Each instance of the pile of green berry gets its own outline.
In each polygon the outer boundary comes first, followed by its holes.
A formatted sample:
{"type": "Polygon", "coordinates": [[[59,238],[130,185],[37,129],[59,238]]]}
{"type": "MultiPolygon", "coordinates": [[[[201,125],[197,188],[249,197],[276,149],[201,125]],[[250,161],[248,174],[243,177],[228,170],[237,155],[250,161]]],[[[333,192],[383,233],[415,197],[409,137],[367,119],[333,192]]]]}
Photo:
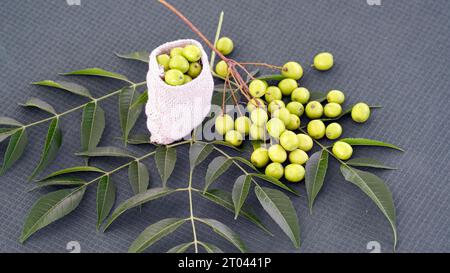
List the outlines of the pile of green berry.
{"type": "MultiPolygon", "coordinates": [[[[240,146],[247,135],[252,140],[261,140],[263,144],[252,153],[250,160],[258,168],[265,168],[265,174],[280,180],[284,176],[288,182],[298,182],[304,179],[306,170],[303,166],[309,159],[308,153],[313,147],[313,139],[318,140],[325,137],[331,140],[337,140],[342,134],[342,126],[336,122],[329,122],[325,120],[339,117],[342,113],[342,105],[346,99],[344,93],[338,90],[332,90],[328,92],[324,106],[320,101],[310,100],[310,93],[307,88],[299,86],[298,81],[303,75],[303,68],[299,63],[290,61],[281,67],[282,80],[275,85],[270,85],[265,80],[253,79],[248,86],[248,91],[252,97],[246,106],[249,116],[243,115],[234,120],[230,115],[226,114],[217,117],[215,121],[215,131],[219,134],[225,136],[225,141],[235,146],[240,146]],[[304,113],[307,118],[306,135],[300,129],[301,119],[304,113]],[[266,143],[268,138],[270,142],[266,143]]],[[[370,107],[361,101],[352,107],[351,116],[355,122],[362,123],[370,117],[370,107]]],[[[333,57],[330,53],[324,52],[315,56],[313,66],[316,70],[324,71],[331,69],[333,65],[333,57]]],[[[350,144],[340,141],[336,141],[333,145],[332,151],[336,157],[342,160],[347,160],[352,156],[353,150],[350,144]]],[[[220,61],[216,66],[216,73],[223,77],[227,77],[228,69],[226,62],[220,61]]]]}
{"type": "Polygon", "coordinates": [[[201,73],[202,69],[201,59],[202,55],[201,49],[194,45],[188,45],[183,48],[179,47],[171,49],[169,54],[162,54],[157,56],[157,61],[160,66],[164,68],[164,81],[168,84],[173,86],[177,86],[185,84],[193,80],[201,73]]]}

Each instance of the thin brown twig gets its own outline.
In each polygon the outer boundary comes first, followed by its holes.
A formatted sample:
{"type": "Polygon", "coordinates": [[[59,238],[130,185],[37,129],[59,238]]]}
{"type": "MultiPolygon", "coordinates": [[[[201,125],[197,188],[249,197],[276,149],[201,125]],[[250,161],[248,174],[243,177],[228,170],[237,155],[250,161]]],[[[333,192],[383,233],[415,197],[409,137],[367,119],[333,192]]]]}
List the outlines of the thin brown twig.
{"type": "Polygon", "coordinates": [[[240,62],[240,64],[244,66],[246,65],[259,66],[266,67],[272,69],[278,70],[282,70],[282,67],[269,64],[265,63],[251,62],[240,62]]]}

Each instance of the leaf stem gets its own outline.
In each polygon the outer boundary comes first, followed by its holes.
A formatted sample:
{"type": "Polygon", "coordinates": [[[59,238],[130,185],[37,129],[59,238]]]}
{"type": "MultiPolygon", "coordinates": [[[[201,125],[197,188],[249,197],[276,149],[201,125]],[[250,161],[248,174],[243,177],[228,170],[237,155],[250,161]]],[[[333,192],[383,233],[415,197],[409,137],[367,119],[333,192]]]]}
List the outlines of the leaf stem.
{"type": "Polygon", "coordinates": [[[190,217],[189,218],[191,222],[192,229],[194,240],[194,245],[195,253],[198,253],[198,243],[194,219],[195,219],[193,211],[193,206],[192,191],[194,190],[192,187],[193,168],[192,167],[189,173],[189,182],[188,186],[189,202],[190,217]]]}
{"type": "MultiPolygon", "coordinates": [[[[217,42],[220,36],[223,20],[224,16],[224,12],[222,10],[219,17],[219,19],[218,24],[215,36],[214,43],[214,47],[216,47],[217,42]]],[[[212,50],[211,55],[210,62],[210,66],[211,70],[213,70],[214,64],[216,54],[214,50],[212,50]]],[[[213,71],[211,72],[215,73],[213,71]]]]}

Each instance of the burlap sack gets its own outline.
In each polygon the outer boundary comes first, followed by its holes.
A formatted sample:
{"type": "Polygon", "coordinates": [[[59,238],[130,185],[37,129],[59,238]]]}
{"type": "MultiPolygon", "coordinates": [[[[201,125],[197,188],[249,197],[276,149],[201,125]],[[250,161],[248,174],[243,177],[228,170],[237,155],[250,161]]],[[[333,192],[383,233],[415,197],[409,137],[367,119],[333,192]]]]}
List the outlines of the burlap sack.
{"type": "Polygon", "coordinates": [[[147,127],[151,134],[151,142],[159,144],[169,144],[181,139],[186,136],[203,121],[210,111],[214,84],[208,61],[208,57],[201,44],[194,40],[186,39],[166,43],[158,47],[151,52],[149,62],[149,70],[147,74],[148,97],[148,101],[146,105],[147,127]],[[165,83],[162,78],[164,74],[164,69],[158,65],[156,58],[159,54],[169,53],[171,48],[178,47],[183,47],[189,44],[193,44],[200,48],[202,52],[201,62],[203,67],[199,76],[188,83],[180,86],[171,86],[165,83]]]}

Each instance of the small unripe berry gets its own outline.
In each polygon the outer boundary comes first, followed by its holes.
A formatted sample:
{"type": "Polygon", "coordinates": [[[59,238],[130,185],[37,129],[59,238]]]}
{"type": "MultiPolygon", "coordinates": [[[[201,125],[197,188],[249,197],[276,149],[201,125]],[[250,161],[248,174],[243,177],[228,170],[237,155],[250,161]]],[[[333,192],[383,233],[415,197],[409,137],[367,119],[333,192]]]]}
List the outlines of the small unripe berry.
{"type": "Polygon", "coordinates": [[[295,115],[299,117],[302,116],[302,115],[304,111],[304,107],[301,103],[296,101],[292,101],[287,104],[286,107],[289,111],[290,113],[295,115]]]}
{"type": "Polygon", "coordinates": [[[246,107],[247,111],[251,113],[252,112],[257,108],[266,109],[266,106],[263,100],[259,98],[252,98],[248,103],[246,107]]]}
{"type": "Polygon", "coordinates": [[[285,131],[286,128],[284,122],[277,118],[273,118],[268,121],[266,126],[268,131],[269,135],[275,138],[279,138],[281,134],[285,131]]]}
{"type": "Polygon", "coordinates": [[[333,154],[338,158],[342,160],[347,160],[352,156],[353,150],[351,146],[347,143],[340,141],[338,141],[334,143],[332,150],[333,154]]]}
{"type": "Polygon", "coordinates": [[[267,122],[268,118],[267,112],[264,109],[258,108],[251,112],[250,118],[251,116],[251,121],[255,124],[259,126],[262,126],[267,122]]]}
{"type": "Polygon", "coordinates": [[[201,73],[202,69],[202,67],[200,63],[196,62],[189,64],[189,69],[187,73],[190,77],[195,78],[201,73]]]}
{"type": "Polygon", "coordinates": [[[334,103],[343,104],[345,100],[345,96],[343,92],[338,90],[332,90],[328,92],[327,96],[327,100],[329,103],[334,102],[334,103]]]}
{"type": "Polygon", "coordinates": [[[170,57],[173,58],[175,56],[182,56],[183,48],[179,47],[177,47],[172,49],[171,49],[170,53],[170,57]]]}
{"type": "Polygon", "coordinates": [[[296,80],[288,78],[281,80],[278,85],[281,91],[284,96],[290,96],[294,89],[298,88],[298,84],[296,80]]]}
{"type": "Polygon", "coordinates": [[[216,65],[215,70],[218,75],[224,78],[226,78],[228,74],[228,66],[226,62],[222,60],[223,61],[219,61],[216,65]]]}
{"type": "Polygon", "coordinates": [[[288,125],[286,125],[286,128],[289,130],[295,130],[299,128],[301,123],[300,119],[297,115],[291,114],[290,117],[290,121],[288,125]]]}
{"type": "Polygon", "coordinates": [[[268,109],[269,113],[272,113],[277,110],[283,108],[285,108],[285,103],[281,100],[275,100],[271,102],[270,102],[268,106],[268,109]]]}
{"type": "Polygon", "coordinates": [[[294,79],[295,80],[299,80],[303,75],[303,70],[300,64],[296,62],[289,62],[285,64],[284,64],[281,71],[282,75],[288,78],[294,79]]]}
{"type": "Polygon", "coordinates": [[[165,74],[164,79],[167,84],[174,86],[182,85],[184,83],[185,77],[184,79],[184,74],[180,71],[176,69],[172,69],[165,72],[165,74]]]}
{"type": "Polygon", "coordinates": [[[300,103],[305,104],[309,101],[310,97],[310,93],[309,90],[303,87],[299,87],[299,88],[294,89],[291,95],[291,99],[292,101],[296,101],[300,103]]]}
{"type": "Polygon", "coordinates": [[[249,131],[250,139],[253,140],[265,140],[265,128],[262,126],[257,126],[256,124],[252,124],[250,127],[249,131]]]}
{"type": "Polygon", "coordinates": [[[286,125],[288,125],[290,121],[290,116],[291,114],[287,108],[282,108],[277,110],[276,110],[272,112],[272,117],[280,119],[286,125]]]}
{"type": "Polygon", "coordinates": [[[181,71],[182,73],[186,73],[189,69],[189,63],[184,57],[180,55],[175,55],[177,56],[172,57],[169,63],[169,67],[172,69],[176,69],[181,71]]]}
{"type": "Polygon", "coordinates": [[[241,145],[243,141],[243,138],[240,132],[233,130],[231,130],[227,132],[225,136],[225,141],[236,147],[241,145]]]}
{"type": "Polygon", "coordinates": [[[342,112],[342,108],[340,105],[340,104],[335,103],[331,102],[333,103],[327,103],[324,108],[324,113],[326,117],[334,118],[339,116],[342,112]]]}
{"type": "Polygon", "coordinates": [[[251,159],[250,159],[254,166],[258,168],[261,168],[267,165],[269,161],[268,150],[265,148],[260,147],[260,148],[255,149],[251,156],[251,159]]]}
{"type": "Polygon", "coordinates": [[[226,37],[223,37],[219,39],[216,44],[216,48],[224,55],[228,55],[229,54],[233,51],[234,47],[234,43],[233,42],[230,38],[226,37]]]}
{"type": "Polygon", "coordinates": [[[283,148],[287,151],[293,151],[297,149],[298,147],[298,139],[296,134],[291,131],[286,131],[282,133],[280,137],[280,143],[283,148]]]}
{"type": "Polygon", "coordinates": [[[249,91],[252,96],[258,98],[264,96],[267,88],[267,85],[263,81],[256,79],[252,81],[249,86],[249,91]]]}
{"type": "Polygon", "coordinates": [[[313,146],[313,142],[312,138],[308,135],[304,134],[297,134],[297,136],[299,143],[299,149],[300,149],[306,152],[311,150],[313,146]]]}
{"type": "Polygon", "coordinates": [[[226,114],[216,118],[215,123],[215,130],[218,134],[223,135],[227,134],[226,133],[234,128],[234,123],[232,117],[226,114]]]}
{"type": "Polygon", "coordinates": [[[272,145],[268,150],[268,154],[271,161],[272,160],[273,162],[282,163],[287,160],[287,154],[286,152],[281,145],[277,144],[276,145],[272,145]]]}
{"type": "Polygon", "coordinates": [[[368,120],[368,119],[370,116],[370,108],[367,104],[360,102],[353,106],[351,113],[351,116],[354,121],[359,123],[363,123],[368,120]]]}
{"type": "Polygon", "coordinates": [[[324,71],[328,70],[332,68],[334,64],[333,56],[331,53],[325,52],[324,52],[317,54],[314,58],[314,66],[317,70],[324,71]]]}
{"type": "Polygon", "coordinates": [[[265,172],[266,175],[274,178],[278,180],[282,178],[284,173],[284,169],[281,163],[274,162],[272,163],[271,163],[266,167],[265,172]]]}
{"type": "Polygon", "coordinates": [[[306,115],[311,119],[315,119],[320,118],[323,114],[323,106],[317,101],[312,101],[308,103],[305,109],[306,115]]]}
{"type": "Polygon", "coordinates": [[[269,86],[266,90],[265,96],[265,100],[269,103],[270,103],[275,100],[280,100],[282,99],[282,95],[281,91],[278,87],[274,86],[269,86]]]}
{"type": "Polygon", "coordinates": [[[340,137],[342,133],[342,128],[340,124],[335,122],[330,124],[326,127],[326,137],[331,140],[332,140],[336,139],[340,137]]]}
{"type": "Polygon", "coordinates": [[[164,67],[164,69],[166,72],[169,68],[170,56],[166,54],[162,54],[158,56],[157,57],[157,61],[160,66],[164,67]]]}
{"type": "Polygon", "coordinates": [[[196,62],[200,60],[202,54],[200,48],[194,45],[188,45],[183,48],[182,55],[190,62],[196,62]]]}
{"type": "Polygon", "coordinates": [[[294,164],[298,164],[302,165],[306,163],[308,161],[309,157],[306,152],[300,149],[293,150],[295,151],[290,152],[288,157],[290,162],[294,164]]]}
{"type": "Polygon", "coordinates": [[[310,136],[315,139],[320,139],[324,137],[325,133],[325,128],[326,130],[324,123],[320,120],[313,120],[309,122],[307,126],[307,131],[310,136]]]}
{"type": "Polygon", "coordinates": [[[184,74],[184,84],[185,84],[192,81],[192,78],[188,75],[184,74]]]}
{"type": "Polygon", "coordinates": [[[298,164],[290,164],[286,166],[285,171],[285,177],[287,181],[292,182],[298,182],[305,178],[305,171],[304,167],[298,164]]]}
{"type": "Polygon", "coordinates": [[[250,130],[251,122],[249,118],[245,116],[240,116],[242,117],[238,117],[235,121],[235,130],[244,135],[248,135],[250,130]]]}

